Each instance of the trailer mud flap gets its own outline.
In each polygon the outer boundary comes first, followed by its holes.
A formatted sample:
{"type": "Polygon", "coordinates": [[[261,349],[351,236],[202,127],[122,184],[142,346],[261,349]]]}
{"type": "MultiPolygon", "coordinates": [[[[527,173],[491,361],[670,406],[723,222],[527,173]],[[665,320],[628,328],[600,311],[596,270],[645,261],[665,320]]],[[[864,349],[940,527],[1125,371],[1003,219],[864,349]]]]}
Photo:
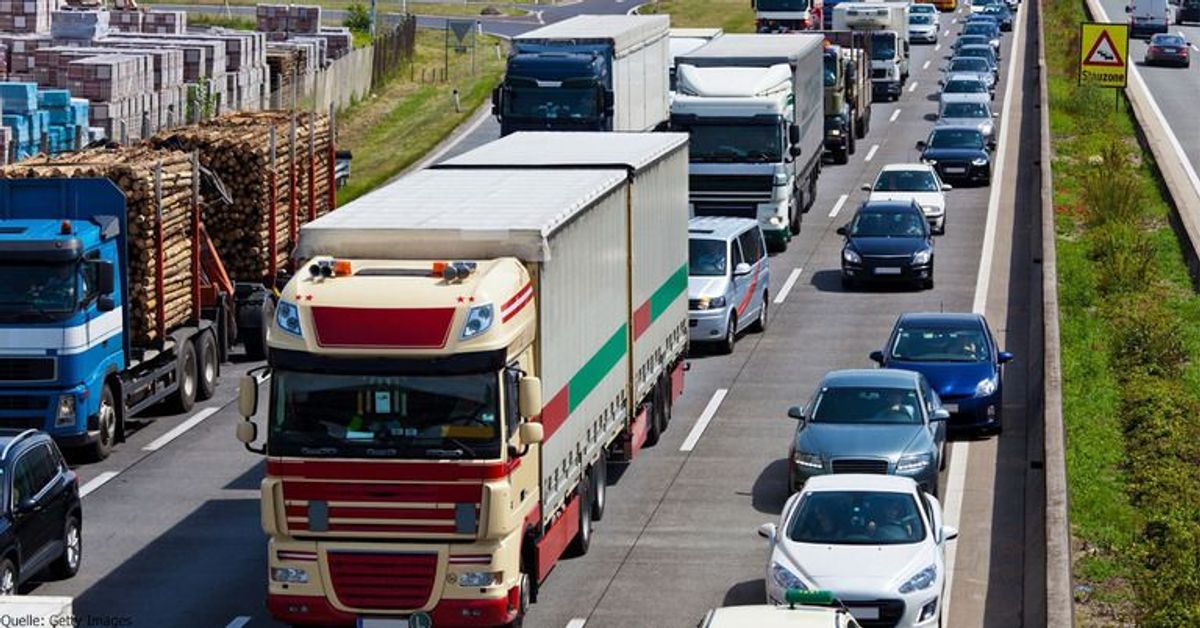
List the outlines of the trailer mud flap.
{"type": "Polygon", "coordinates": [[[682,396],[684,389],[684,376],[685,366],[684,361],[680,360],[671,371],[670,375],[671,379],[671,389],[670,391],[672,403],[676,401],[682,396]]]}
{"type": "Polygon", "coordinates": [[[561,556],[579,531],[579,516],[580,500],[579,495],[575,494],[558,518],[549,526],[544,534],[537,542],[537,579],[539,583],[543,582],[561,556]]]}

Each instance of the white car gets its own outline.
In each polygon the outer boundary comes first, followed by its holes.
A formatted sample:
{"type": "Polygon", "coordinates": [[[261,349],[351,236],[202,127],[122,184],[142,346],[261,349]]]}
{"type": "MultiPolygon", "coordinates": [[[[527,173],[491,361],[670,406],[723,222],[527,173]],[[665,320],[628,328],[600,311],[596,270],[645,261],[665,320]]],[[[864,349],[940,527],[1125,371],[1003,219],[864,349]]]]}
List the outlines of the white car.
{"type": "Polygon", "coordinates": [[[910,15],[923,14],[932,16],[934,24],[940,27],[940,14],[936,6],[929,3],[915,2],[909,5],[909,11],[910,15]]]}
{"type": "Polygon", "coordinates": [[[879,173],[873,184],[863,184],[862,189],[870,193],[868,201],[913,200],[920,206],[933,232],[937,234],[945,234],[946,208],[945,192],[951,190],[951,186],[943,183],[933,166],[920,163],[887,164],[879,173]]]}
{"type": "Polygon", "coordinates": [[[832,592],[859,622],[882,623],[900,628],[939,626],[945,581],[945,543],[956,538],[959,531],[942,523],[941,506],[936,497],[922,491],[911,478],[892,475],[833,474],[813,477],[785,503],[780,524],[765,523],[758,530],[771,543],[766,572],[766,594],[769,602],[777,604],[785,600],[789,589],[826,590],[832,592]]]}
{"type": "Polygon", "coordinates": [[[791,597],[801,599],[794,604],[790,602],[784,605],[748,605],[724,607],[710,610],[699,624],[699,628],[745,628],[750,625],[756,628],[861,628],[852,616],[836,602],[832,595],[827,592],[797,592],[793,591],[791,597]],[[828,602],[820,602],[823,606],[817,606],[803,599],[812,596],[820,597],[828,598],[828,602]]]}

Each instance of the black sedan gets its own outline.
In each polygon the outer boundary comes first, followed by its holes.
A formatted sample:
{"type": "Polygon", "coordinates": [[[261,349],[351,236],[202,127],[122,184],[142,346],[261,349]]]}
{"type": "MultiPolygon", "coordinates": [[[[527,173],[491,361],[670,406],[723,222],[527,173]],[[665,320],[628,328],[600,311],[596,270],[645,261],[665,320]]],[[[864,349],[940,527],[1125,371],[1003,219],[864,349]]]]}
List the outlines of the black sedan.
{"type": "Polygon", "coordinates": [[[935,128],[925,141],[917,142],[917,148],[922,151],[921,157],[922,161],[935,167],[939,175],[945,182],[964,182],[983,185],[988,185],[991,181],[991,151],[995,146],[994,140],[986,140],[978,128],[971,126],[945,126],[935,128]]]}
{"type": "Polygon", "coordinates": [[[859,208],[850,223],[837,229],[837,233],[845,237],[841,258],[841,278],[843,287],[849,290],[864,282],[895,282],[912,283],[929,290],[934,284],[934,253],[932,235],[927,221],[919,205],[913,200],[899,201],[868,201],[859,208]]]}
{"type": "Polygon", "coordinates": [[[1176,34],[1159,33],[1152,36],[1144,57],[1144,65],[1174,65],[1184,67],[1189,67],[1190,63],[1189,49],[1190,45],[1184,38],[1176,34]]]}
{"type": "Polygon", "coordinates": [[[999,29],[1006,32],[1011,31],[1013,27],[1013,14],[1007,4],[993,4],[986,7],[983,11],[983,15],[990,15],[997,18],[999,29]]]}

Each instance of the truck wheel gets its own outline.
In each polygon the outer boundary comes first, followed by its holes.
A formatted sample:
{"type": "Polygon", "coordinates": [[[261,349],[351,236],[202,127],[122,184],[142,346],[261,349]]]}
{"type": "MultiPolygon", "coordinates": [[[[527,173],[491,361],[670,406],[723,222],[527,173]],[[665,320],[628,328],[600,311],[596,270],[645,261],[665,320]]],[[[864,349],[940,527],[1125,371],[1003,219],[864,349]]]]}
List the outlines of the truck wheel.
{"type": "Polygon", "coordinates": [[[578,557],[586,555],[590,547],[593,520],[590,505],[589,487],[591,483],[590,472],[587,477],[583,478],[576,489],[579,502],[579,526],[577,534],[570,547],[571,555],[578,557]]]}
{"type": "Polygon", "coordinates": [[[119,414],[117,409],[116,400],[111,384],[105,383],[101,392],[100,404],[97,414],[96,422],[98,434],[95,440],[90,446],[89,457],[95,461],[103,460],[109,456],[116,441],[118,432],[119,414]]]}
{"type": "Polygon", "coordinates": [[[843,146],[834,153],[834,163],[841,165],[848,164],[849,160],[849,150],[847,146],[843,146]]]}
{"type": "Polygon", "coordinates": [[[239,329],[239,336],[245,348],[247,357],[252,360],[265,360],[267,353],[267,331],[274,314],[274,304],[270,299],[266,299],[261,306],[261,325],[254,328],[247,327],[239,329]]]}
{"type": "Polygon", "coordinates": [[[850,154],[855,154],[856,150],[856,140],[855,133],[852,127],[847,134],[847,143],[848,147],[847,152],[850,154]]]}
{"type": "Polygon", "coordinates": [[[190,411],[195,403],[198,386],[197,362],[195,346],[190,340],[181,345],[177,359],[176,376],[177,388],[172,400],[172,404],[175,410],[181,413],[190,411]]]}
{"type": "Polygon", "coordinates": [[[507,628],[522,628],[525,616],[531,603],[531,584],[530,586],[531,578],[528,573],[522,572],[519,581],[519,601],[516,618],[511,623],[507,624],[507,628]]]}
{"type": "Polygon", "coordinates": [[[859,121],[856,127],[856,137],[859,139],[863,139],[869,133],[870,123],[870,110],[868,106],[867,113],[859,121]]]}
{"type": "Polygon", "coordinates": [[[603,449],[599,458],[593,466],[592,473],[592,519],[599,522],[603,518],[606,504],[607,480],[607,454],[603,449]]]}
{"type": "Polygon", "coordinates": [[[656,384],[651,394],[651,401],[647,419],[647,434],[645,445],[650,446],[656,445],[660,439],[662,431],[662,419],[661,415],[662,401],[662,393],[660,384],[656,384]]]}
{"type": "Polygon", "coordinates": [[[82,556],[82,534],[78,515],[71,515],[65,523],[63,537],[63,553],[51,566],[50,570],[53,576],[59,579],[67,579],[73,577],[78,571],[82,556]]]}
{"type": "Polygon", "coordinates": [[[197,392],[197,400],[206,400],[212,397],[215,392],[219,368],[219,359],[216,342],[213,332],[203,332],[198,339],[198,370],[199,376],[197,392]]]}

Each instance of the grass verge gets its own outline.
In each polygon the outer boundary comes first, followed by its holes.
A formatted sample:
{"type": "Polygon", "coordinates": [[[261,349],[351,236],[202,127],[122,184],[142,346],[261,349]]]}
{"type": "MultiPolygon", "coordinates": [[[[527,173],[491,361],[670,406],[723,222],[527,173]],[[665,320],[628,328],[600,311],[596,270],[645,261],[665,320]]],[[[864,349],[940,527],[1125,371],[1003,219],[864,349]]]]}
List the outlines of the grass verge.
{"type": "Polygon", "coordinates": [[[476,72],[471,74],[471,52],[460,54],[450,49],[450,80],[444,82],[422,82],[423,71],[429,74],[428,81],[435,70],[440,71],[444,65],[443,32],[418,29],[414,66],[406,67],[375,96],[353,106],[339,117],[339,147],[353,151],[352,175],[348,184],[338,192],[338,204],[345,203],[379,186],[427,153],[486,101],[504,73],[503,50],[498,60],[495,50],[498,40],[490,37],[481,37],[475,58],[476,72]],[[455,88],[460,92],[461,111],[455,112],[453,97],[455,88]]]}
{"type": "Polygon", "coordinates": [[[1081,0],[1050,0],[1044,5],[1055,194],[1067,465],[1075,565],[1078,626],[1169,626],[1200,625],[1200,392],[1200,299],[1193,290],[1181,245],[1169,223],[1170,209],[1150,154],[1136,143],[1136,123],[1121,93],[1078,84],[1079,23],[1085,19],[1081,0]]]}
{"type": "Polygon", "coordinates": [[[736,32],[749,33],[755,32],[755,13],[748,0],[657,0],[643,5],[638,12],[642,14],[670,14],[672,27],[722,27],[726,33],[736,32]]]}
{"type": "Polygon", "coordinates": [[[229,16],[201,13],[192,13],[188,15],[187,21],[189,26],[210,26],[241,30],[256,30],[256,18],[235,15],[229,16]]]}

